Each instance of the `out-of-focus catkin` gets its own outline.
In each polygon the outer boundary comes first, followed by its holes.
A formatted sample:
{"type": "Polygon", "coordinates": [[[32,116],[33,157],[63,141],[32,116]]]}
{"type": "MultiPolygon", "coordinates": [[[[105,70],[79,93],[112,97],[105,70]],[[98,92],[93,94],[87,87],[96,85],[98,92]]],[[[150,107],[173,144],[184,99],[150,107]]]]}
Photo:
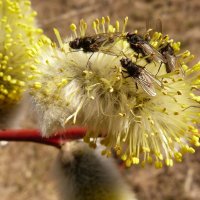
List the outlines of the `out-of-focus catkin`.
{"type": "Polygon", "coordinates": [[[55,172],[54,176],[57,181],[58,185],[58,190],[60,195],[60,199],[65,200],[136,200],[135,194],[128,185],[123,179],[119,172],[118,167],[113,160],[101,156],[99,150],[94,150],[90,148],[82,142],[74,141],[72,142],[67,142],[63,147],[55,164],[55,172]]]}

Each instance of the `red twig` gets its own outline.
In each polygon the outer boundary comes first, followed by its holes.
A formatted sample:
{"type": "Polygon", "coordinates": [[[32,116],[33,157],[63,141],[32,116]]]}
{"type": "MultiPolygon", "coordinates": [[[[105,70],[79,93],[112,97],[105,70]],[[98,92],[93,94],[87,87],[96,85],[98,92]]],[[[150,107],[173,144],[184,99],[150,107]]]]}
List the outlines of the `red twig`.
{"type": "Polygon", "coordinates": [[[24,141],[40,143],[57,147],[58,148],[60,148],[63,143],[68,140],[77,139],[83,138],[86,132],[86,129],[82,128],[70,128],[72,129],[67,129],[66,131],[59,133],[58,133],[51,137],[42,137],[40,131],[38,130],[29,130],[31,129],[23,130],[8,130],[10,129],[4,130],[0,130],[0,141],[24,141]]]}

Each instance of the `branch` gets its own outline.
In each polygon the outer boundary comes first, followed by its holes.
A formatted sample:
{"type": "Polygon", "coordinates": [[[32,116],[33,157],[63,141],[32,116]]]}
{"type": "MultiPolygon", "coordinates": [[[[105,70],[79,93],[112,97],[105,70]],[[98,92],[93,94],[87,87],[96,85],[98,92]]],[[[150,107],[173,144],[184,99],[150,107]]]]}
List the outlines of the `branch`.
{"type": "Polygon", "coordinates": [[[43,137],[41,136],[41,132],[38,130],[25,129],[19,130],[8,130],[10,129],[4,130],[0,130],[0,141],[16,141],[23,142],[21,141],[28,142],[32,142],[44,144],[52,146],[59,148],[61,147],[63,143],[64,143],[68,140],[72,140],[79,139],[83,138],[86,132],[86,129],[82,128],[70,128],[72,129],[68,129],[65,131],[58,133],[51,137],[43,137]]]}

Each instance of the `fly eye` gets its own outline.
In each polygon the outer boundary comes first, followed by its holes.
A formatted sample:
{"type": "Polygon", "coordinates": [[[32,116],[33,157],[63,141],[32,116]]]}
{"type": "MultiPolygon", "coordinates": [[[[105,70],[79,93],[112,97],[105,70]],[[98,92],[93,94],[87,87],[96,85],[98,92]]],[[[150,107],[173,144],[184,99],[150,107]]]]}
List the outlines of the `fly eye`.
{"type": "Polygon", "coordinates": [[[75,44],[74,46],[75,42],[74,41],[70,41],[69,44],[70,47],[73,48],[74,48],[75,44]]]}
{"type": "Polygon", "coordinates": [[[134,39],[137,41],[139,41],[141,39],[138,35],[134,35],[134,39]]]}

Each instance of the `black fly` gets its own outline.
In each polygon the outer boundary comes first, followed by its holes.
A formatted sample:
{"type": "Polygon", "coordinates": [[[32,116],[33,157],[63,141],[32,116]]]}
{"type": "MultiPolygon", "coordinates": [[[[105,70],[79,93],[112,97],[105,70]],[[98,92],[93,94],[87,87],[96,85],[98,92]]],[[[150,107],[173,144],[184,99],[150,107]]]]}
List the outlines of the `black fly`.
{"type": "Polygon", "coordinates": [[[166,66],[166,72],[169,73],[175,70],[177,66],[180,69],[182,74],[184,74],[184,72],[179,62],[177,57],[176,56],[173,48],[170,44],[169,42],[167,45],[163,47],[159,50],[161,54],[162,54],[166,61],[164,62],[166,66]]]}
{"type": "Polygon", "coordinates": [[[127,33],[125,37],[130,45],[131,48],[138,54],[142,54],[144,56],[151,56],[149,57],[153,59],[151,60],[157,61],[155,62],[165,63],[165,59],[162,54],[158,51],[152,46],[144,39],[140,35],[133,33],[127,33]]]}
{"type": "Polygon", "coordinates": [[[91,36],[88,36],[77,38],[72,41],[69,42],[69,46],[73,49],[82,49],[84,53],[85,52],[98,52],[102,46],[105,46],[109,44],[114,43],[116,35],[115,35],[112,33],[102,33],[91,36]]]}
{"type": "Polygon", "coordinates": [[[112,52],[109,52],[109,50],[102,47],[106,47],[104,46],[114,43],[115,39],[117,35],[112,33],[101,33],[92,36],[88,36],[77,38],[72,41],[69,42],[69,46],[73,49],[79,50],[81,49],[86,53],[92,53],[89,58],[87,63],[86,66],[88,66],[89,61],[92,56],[95,52],[102,52],[106,54],[112,55],[112,52]]]}
{"type": "Polygon", "coordinates": [[[135,64],[128,58],[123,58],[119,61],[121,62],[121,66],[126,70],[122,70],[122,72],[126,73],[127,75],[125,78],[131,77],[135,79],[136,83],[136,88],[137,86],[138,83],[148,95],[152,96],[156,96],[156,92],[153,83],[154,82],[161,87],[162,87],[162,83],[158,80],[143,67],[135,64]]]}

